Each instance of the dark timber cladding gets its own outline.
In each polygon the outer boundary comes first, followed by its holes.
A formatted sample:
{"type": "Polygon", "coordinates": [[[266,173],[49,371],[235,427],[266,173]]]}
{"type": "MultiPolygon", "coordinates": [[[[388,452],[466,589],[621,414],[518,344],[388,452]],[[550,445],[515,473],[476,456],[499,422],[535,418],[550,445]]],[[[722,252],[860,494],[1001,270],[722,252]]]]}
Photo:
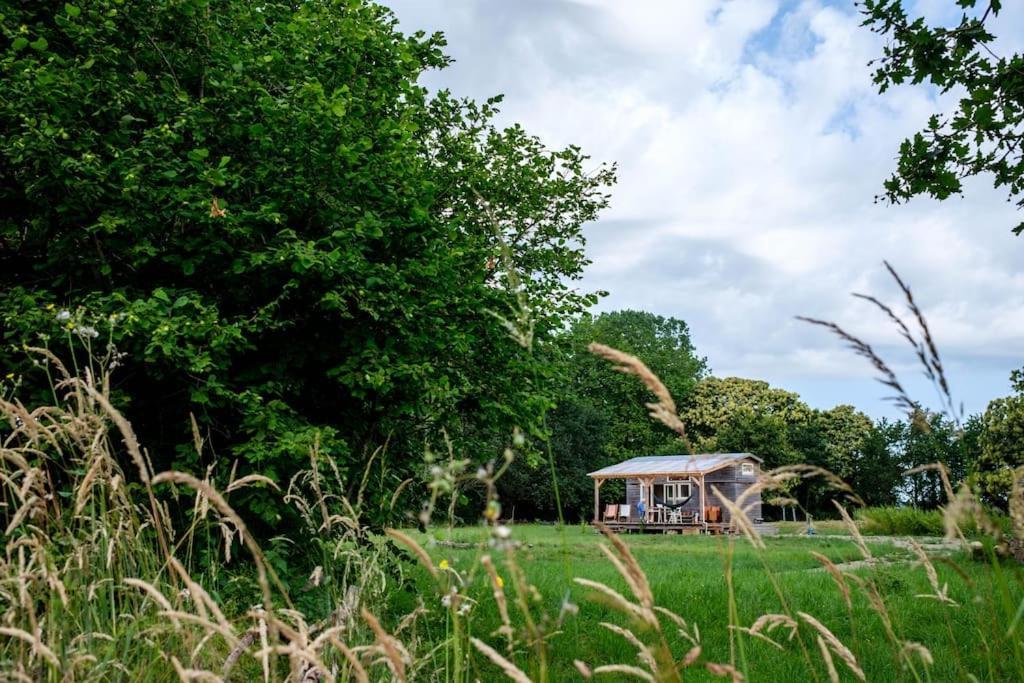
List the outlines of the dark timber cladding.
{"type": "MultiPolygon", "coordinates": [[[[615,500],[608,503],[618,504],[614,520],[617,525],[628,527],[642,524],[646,528],[670,528],[695,527],[702,530],[730,524],[730,514],[722,499],[734,502],[756,481],[760,471],[761,459],[749,453],[716,453],[688,455],[646,456],[633,458],[588,474],[594,481],[594,521],[600,521],[602,513],[600,495],[601,484],[610,479],[621,479],[626,481],[626,499],[624,505],[615,500]],[[640,519],[637,505],[642,499],[648,512],[645,520],[640,519]],[[716,506],[721,514],[718,520],[708,520],[709,512],[713,518],[716,506]]],[[[761,500],[759,491],[747,497],[742,504],[752,521],[761,522],[761,500]]]]}

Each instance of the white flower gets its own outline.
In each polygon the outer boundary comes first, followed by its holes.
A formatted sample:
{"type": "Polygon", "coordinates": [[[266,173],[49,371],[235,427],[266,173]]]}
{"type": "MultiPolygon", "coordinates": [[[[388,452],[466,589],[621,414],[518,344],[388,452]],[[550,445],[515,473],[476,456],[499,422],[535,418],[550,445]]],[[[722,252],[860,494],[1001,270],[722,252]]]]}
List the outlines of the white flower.
{"type": "Polygon", "coordinates": [[[71,315],[69,311],[65,310],[62,310],[57,313],[56,319],[61,322],[64,322],[70,319],[71,315]]]}
{"type": "Polygon", "coordinates": [[[75,328],[75,333],[82,337],[97,338],[99,335],[98,331],[93,327],[89,326],[82,326],[80,325],[75,328]]]}
{"type": "Polygon", "coordinates": [[[508,539],[511,535],[511,530],[508,526],[504,525],[500,525],[495,528],[494,532],[496,536],[500,539],[508,539]]]}
{"type": "Polygon", "coordinates": [[[487,470],[483,467],[479,467],[476,474],[476,478],[479,480],[485,480],[487,477],[487,470]]]}

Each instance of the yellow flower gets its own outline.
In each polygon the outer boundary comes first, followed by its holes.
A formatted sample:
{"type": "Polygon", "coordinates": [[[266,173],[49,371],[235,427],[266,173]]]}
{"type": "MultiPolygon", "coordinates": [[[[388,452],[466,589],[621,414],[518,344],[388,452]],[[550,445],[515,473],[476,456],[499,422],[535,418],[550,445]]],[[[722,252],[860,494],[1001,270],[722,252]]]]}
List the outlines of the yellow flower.
{"type": "Polygon", "coordinates": [[[10,380],[14,378],[14,373],[9,373],[6,375],[6,379],[10,380]]]}
{"type": "Polygon", "coordinates": [[[499,575],[496,576],[496,581],[497,585],[500,589],[504,587],[504,582],[503,578],[499,575]]]}
{"type": "Polygon", "coordinates": [[[55,306],[55,304],[51,303],[46,306],[46,310],[50,311],[54,310],[55,306]]]}
{"type": "Polygon", "coordinates": [[[439,564],[439,568],[442,570],[446,570],[449,569],[449,564],[447,560],[446,559],[442,559],[439,564]]]}

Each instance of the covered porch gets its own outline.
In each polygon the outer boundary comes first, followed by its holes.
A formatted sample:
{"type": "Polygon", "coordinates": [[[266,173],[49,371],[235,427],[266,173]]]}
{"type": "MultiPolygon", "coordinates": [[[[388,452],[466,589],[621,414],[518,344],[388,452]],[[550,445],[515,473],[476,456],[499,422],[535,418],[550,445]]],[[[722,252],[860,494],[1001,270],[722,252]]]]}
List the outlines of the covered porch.
{"type": "Polygon", "coordinates": [[[728,510],[718,496],[733,495],[736,487],[725,486],[723,479],[733,479],[732,468],[739,472],[741,463],[752,469],[759,459],[749,454],[702,454],[679,456],[648,456],[635,458],[589,473],[594,482],[594,501],[593,522],[602,522],[616,532],[646,532],[687,534],[728,532],[731,528],[728,510]],[[608,480],[624,480],[626,484],[626,501],[602,501],[602,487],[608,480]],[[717,496],[711,488],[713,484],[719,492],[717,496]]]}

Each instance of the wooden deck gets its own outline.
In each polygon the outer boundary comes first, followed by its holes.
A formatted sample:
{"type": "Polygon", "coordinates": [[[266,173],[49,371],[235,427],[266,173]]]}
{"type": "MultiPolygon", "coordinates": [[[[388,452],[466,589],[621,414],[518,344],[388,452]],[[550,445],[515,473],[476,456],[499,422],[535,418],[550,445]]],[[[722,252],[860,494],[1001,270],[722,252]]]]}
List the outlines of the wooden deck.
{"type": "Polygon", "coordinates": [[[708,532],[715,533],[724,533],[729,525],[720,524],[686,523],[642,523],[637,520],[629,521],[610,521],[605,524],[609,529],[617,533],[652,533],[675,534],[699,534],[708,532]]]}
{"type": "MultiPolygon", "coordinates": [[[[640,523],[637,519],[628,521],[609,521],[604,523],[608,528],[616,533],[642,533],[690,535],[706,534],[717,535],[738,533],[737,529],[727,522],[709,523],[640,523]]],[[[773,536],[778,534],[778,528],[769,523],[761,522],[753,525],[762,536],[773,536]]]]}

